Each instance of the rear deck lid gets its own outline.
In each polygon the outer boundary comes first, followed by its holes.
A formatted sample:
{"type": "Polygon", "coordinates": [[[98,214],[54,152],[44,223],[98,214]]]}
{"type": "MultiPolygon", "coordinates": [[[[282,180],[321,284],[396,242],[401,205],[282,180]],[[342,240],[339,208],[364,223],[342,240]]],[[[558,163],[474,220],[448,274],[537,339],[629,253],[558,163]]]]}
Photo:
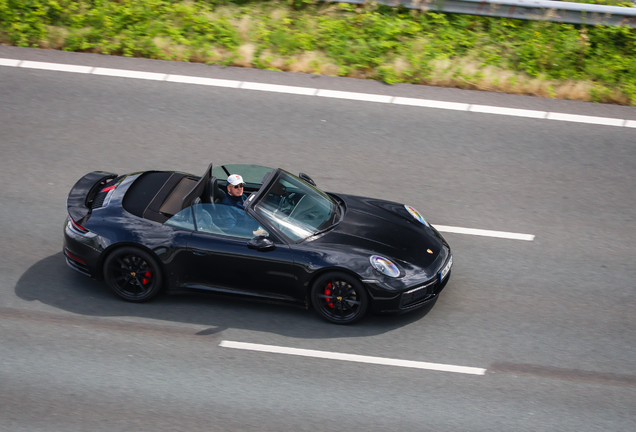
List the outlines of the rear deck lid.
{"type": "Polygon", "coordinates": [[[81,225],[86,222],[91,211],[89,204],[98,192],[105,186],[107,181],[116,178],[117,174],[101,171],[94,171],[84,176],[74,185],[69,194],[67,200],[67,208],[69,215],[76,223],[81,225]]]}

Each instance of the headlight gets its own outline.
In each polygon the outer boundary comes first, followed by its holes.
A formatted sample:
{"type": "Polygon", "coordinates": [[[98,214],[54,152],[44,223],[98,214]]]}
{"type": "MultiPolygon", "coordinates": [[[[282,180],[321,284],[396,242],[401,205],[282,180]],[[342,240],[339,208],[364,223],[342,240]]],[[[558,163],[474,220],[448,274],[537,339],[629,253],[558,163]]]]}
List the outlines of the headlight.
{"type": "Polygon", "coordinates": [[[423,224],[428,227],[430,227],[430,226],[426,221],[424,218],[417,210],[410,206],[406,205],[404,205],[405,209],[417,220],[423,224]]]}
{"type": "Polygon", "coordinates": [[[381,273],[391,277],[397,277],[401,274],[398,268],[393,262],[388,259],[381,256],[374,255],[370,257],[370,263],[375,269],[381,273]]]}

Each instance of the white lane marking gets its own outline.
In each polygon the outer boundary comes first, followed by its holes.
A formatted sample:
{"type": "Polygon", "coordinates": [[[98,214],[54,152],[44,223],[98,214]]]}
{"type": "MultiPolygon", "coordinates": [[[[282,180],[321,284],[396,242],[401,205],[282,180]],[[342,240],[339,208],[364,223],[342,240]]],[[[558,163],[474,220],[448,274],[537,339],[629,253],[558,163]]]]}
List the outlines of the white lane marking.
{"type": "Polygon", "coordinates": [[[167,74],[146,72],[126,70],[119,69],[103,68],[95,68],[92,73],[96,75],[100,75],[117,77],[128,78],[141,79],[163,81],[169,76],[167,74]]]}
{"type": "Polygon", "coordinates": [[[559,113],[549,113],[546,118],[549,120],[556,120],[574,122],[583,123],[604,125],[613,126],[623,126],[625,120],[621,119],[609,118],[590,116],[582,115],[578,115],[559,113]]]}
{"type": "Polygon", "coordinates": [[[221,347],[253,351],[317,358],[335,360],[372,364],[383,365],[439,371],[478,375],[485,375],[486,369],[479,368],[424,362],[357,355],[332,352],[294,348],[230,341],[223,340],[220,344],[221,347]]]}
{"type": "Polygon", "coordinates": [[[10,59],[0,58],[0,66],[18,67],[22,61],[20,60],[10,59]]]}
{"type": "Polygon", "coordinates": [[[318,89],[301,87],[281,85],[268,84],[249,82],[243,82],[240,86],[241,89],[256,90],[283,93],[312,96],[316,94],[317,90],[318,89]]]}
{"type": "Polygon", "coordinates": [[[322,97],[333,98],[346,99],[351,100],[372,102],[387,103],[391,103],[393,97],[389,96],[373,94],[340,91],[328,90],[321,89],[317,91],[316,96],[322,97]]]}
{"type": "Polygon", "coordinates": [[[399,97],[395,97],[392,104],[413,106],[430,108],[441,109],[455,110],[462,111],[468,111],[469,107],[469,104],[431,100],[399,97]]]}
{"type": "Polygon", "coordinates": [[[514,116],[530,118],[545,119],[549,112],[542,111],[519,109],[507,108],[490,106],[482,105],[470,105],[469,111],[478,113],[482,113],[502,115],[514,116]]]}
{"type": "Polygon", "coordinates": [[[310,88],[225,80],[218,80],[200,77],[193,77],[127,70],[81,66],[0,58],[0,66],[21,67],[55,71],[82,73],[138,79],[142,79],[225,87],[240,88],[314,96],[345,99],[359,101],[376,102],[439,109],[446,109],[498,115],[506,115],[540,119],[601,125],[608,126],[636,128],[636,121],[623,119],[528,110],[482,105],[474,105],[451,102],[388,96],[373,94],[338,91],[310,88]]]}
{"type": "Polygon", "coordinates": [[[56,71],[70,72],[75,73],[91,73],[94,68],[92,67],[65,64],[53,63],[40,62],[32,61],[22,61],[19,67],[34,69],[38,69],[56,71]]]}
{"type": "Polygon", "coordinates": [[[218,79],[208,78],[187,76],[181,75],[169,75],[166,79],[167,82],[181,83],[211,86],[222,87],[235,88],[239,88],[241,81],[218,79]]]}
{"type": "Polygon", "coordinates": [[[436,229],[441,232],[464,234],[479,236],[494,237],[498,238],[519,240],[528,241],[534,241],[535,235],[517,233],[498,231],[468,228],[447,226],[434,224],[433,225],[436,229]]]}

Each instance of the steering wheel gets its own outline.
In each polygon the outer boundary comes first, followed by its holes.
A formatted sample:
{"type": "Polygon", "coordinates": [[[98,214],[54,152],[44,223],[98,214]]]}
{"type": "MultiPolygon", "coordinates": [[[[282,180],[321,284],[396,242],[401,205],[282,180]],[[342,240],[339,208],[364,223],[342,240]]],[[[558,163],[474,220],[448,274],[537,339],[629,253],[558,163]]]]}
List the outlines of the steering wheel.
{"type": "Polygon", "coordinates": [[[293,193],[286,195],[282,195],[279,204],[279,209],[277,210],[288,216],[289,216],[293,210],[294,205],[296,204],[294,201],[295,193],[293,193]]]}

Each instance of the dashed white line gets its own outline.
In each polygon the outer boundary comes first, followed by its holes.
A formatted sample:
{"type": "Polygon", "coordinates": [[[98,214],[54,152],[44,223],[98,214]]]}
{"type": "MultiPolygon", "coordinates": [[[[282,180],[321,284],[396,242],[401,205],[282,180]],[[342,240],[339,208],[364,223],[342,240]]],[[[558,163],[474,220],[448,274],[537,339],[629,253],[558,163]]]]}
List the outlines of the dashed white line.
{"type": "Polygon", "coordinates": [[[479,236],[493,237],[497,238],[530,241],[534,241],[535,235],[499,231],[488,230],[468,228],[448,226],[434,224],[434,227],[440,232],[464,234],[479,236]]]}
{"type": "Polygon", "coordinates": [[[623,119],[549,112],[480,105],[412,98],[398,97],[382,95],[279,85],[218,79],[117,69],[83,66],[0,58],[0,66],[16,67],[77,73],[82,73],[127,78],[166,81],[170,82],[265,91],[310,96],[315,96],[360,101],[384,103],[438,109],[442,109],[491,114],[591,124],[620,127],[636,128],[636,121],[623,119]]]}
{"type": "Polygon", "coordinates": [[[480,368],[425,362],[414,361],[348,354],[332,352],[304,349],[249,343],[230,341],[223,340],[220,344],[221,347],[260,352],[291,355],[316,358],[382,365],[447,372],[477,375],[485,375],[486,369],[480,368]]]}

